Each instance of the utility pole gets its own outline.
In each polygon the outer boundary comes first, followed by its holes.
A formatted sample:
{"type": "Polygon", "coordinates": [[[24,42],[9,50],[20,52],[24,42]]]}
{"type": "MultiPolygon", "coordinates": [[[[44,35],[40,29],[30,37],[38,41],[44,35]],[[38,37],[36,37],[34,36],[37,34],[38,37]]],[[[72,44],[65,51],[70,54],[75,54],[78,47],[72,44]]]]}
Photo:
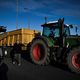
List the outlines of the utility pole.
{"type": "Polygon", "coordinates": [[[18,4],[18,0],[16,0],[16,29],[18,29],[18,11],[19,13],[18,8],[19,10],[18,4]]]}
{"type": "MultiPolygon", "coordinates": [[[[27,18],[28,29],[30,29],[30,23],[28,15],[27,18]]],[[[29,10],[27,9],[29,8],[24,8],[25,11],[29,10]]]]}

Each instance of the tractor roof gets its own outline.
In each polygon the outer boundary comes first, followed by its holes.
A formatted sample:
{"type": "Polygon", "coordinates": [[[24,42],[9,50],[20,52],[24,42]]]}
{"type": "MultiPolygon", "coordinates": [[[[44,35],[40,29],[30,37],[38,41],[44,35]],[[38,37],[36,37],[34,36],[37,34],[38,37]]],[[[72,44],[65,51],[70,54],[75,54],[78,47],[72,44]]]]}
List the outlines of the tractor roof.
{"type": "Polygon", "coordinates": [[[40,25],[44,27],[47,26],[54,26],[59,22],[57,21],[52,21],[48,22],[44,24],[40,25]]]}
{"type": "Polygon", "coordinates": [[[47,24],[54,24],[59,22],[57,21],[49,21],[51,22],[47,22],[47,24]]]}
{"type": "MultiPolygon", "coordinates": [[[[43,27],[47,27],[48,25],[48,27],[52,26],[53,27],[58,25],[58,21],[52,21],[48,22],[44,24],[40,25],[43,27]]],[[[64,24],[66,26],[70,26],[68,24],[64,24]]]]}

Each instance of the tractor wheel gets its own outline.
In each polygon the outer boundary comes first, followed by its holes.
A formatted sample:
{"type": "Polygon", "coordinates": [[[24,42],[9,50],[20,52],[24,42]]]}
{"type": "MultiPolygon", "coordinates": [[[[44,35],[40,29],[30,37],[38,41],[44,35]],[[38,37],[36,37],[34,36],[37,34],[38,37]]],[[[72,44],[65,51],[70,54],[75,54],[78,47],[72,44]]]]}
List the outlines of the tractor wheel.
{"type": "Polygon", "coordinates": [[[73,49],[68,55],[67,60],[68,67],[72,70],[70,71],[80,74],[80,47],[78,48],[73,49]]]}
{"type": "Polygon", "coordinates": [[[42,65],[46,65],[50,63],[50,53],[48,52],[50,52],[48,47],[43,40],[39,39],[35,39],[37,40],[34,40],[31,46],[30,54],[32,62],[36,63],[34,64],[42,65]]]}

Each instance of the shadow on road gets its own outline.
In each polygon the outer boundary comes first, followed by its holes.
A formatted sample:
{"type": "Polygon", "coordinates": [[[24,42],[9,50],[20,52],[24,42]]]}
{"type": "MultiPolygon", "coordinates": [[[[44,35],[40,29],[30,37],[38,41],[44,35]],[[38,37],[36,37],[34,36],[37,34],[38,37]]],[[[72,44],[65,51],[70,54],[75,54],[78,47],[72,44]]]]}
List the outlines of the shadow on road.
{"type": "MultiPolygon", "coordinates": [[[[50,65],[56,68],[58,68],[65,71],[72,73],[74,72],[71,72],[67,65],[58,63],[59,62],[55,62],[51,61],[50,65]]],[[[29,53],[25,53],[25,51],[23,55],[22,53],[22,58],[27,61],[31,63],[32,63],[31,59],[30,58],[29,53]]]]}
{"type": "Polygon", "coordinates": [[[0,64],[0,80],[8,80],[7,74],[8,70],[8,66],[4,63],[0,64]]]}
{"type": "MultiPolygon", "coordinates": [[[[74,73],[72,72],[71,72],[67,65],[58,63],[59,62],[55,62],[51,61],[50,65],[56,68],[66,71],[70,73],[74,73]]],[[[22,53],[22,58],[31,63],[33,62],[31,60],[29,54],[26,50],[23,55],[22,53]]]]}
{"type": "Polygon", "coordinates": [[[51,61],[50,65],[56,68],[60,68],[59,69],[72,73],[74,72],[71,72],[67,65],[66,64],[62,64],[57,62],[53,62],[51,61]]]}

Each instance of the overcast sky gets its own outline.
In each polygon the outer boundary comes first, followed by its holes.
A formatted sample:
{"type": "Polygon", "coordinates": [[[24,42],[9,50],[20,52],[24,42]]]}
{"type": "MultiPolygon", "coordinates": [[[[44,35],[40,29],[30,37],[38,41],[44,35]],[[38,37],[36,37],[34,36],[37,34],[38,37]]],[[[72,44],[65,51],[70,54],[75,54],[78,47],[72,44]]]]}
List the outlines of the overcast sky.
{"type": "MultiPolygon", "coordinates": [[[[64,16],[65,20],[65,23],[69,24],[73,24],[80,25],[80,0],[18,0],[18,5],[19,9],[18,16],[18,28],[22,28],[22,27],[26,28],[28,27],[28,23],[30,24],[30,28],[33,29],[41,30],[42,28],[39,26],[44,23],[44,17],[46,16],[48,17],[48,21],[57,20],[59,19],[57,18],[63,18],[64,16]]],[[[0,0],[0,25],[1,25],[7,26],[7,29],[10,30],[16,29],[16,8],[17,0],[0,0]]]]}

